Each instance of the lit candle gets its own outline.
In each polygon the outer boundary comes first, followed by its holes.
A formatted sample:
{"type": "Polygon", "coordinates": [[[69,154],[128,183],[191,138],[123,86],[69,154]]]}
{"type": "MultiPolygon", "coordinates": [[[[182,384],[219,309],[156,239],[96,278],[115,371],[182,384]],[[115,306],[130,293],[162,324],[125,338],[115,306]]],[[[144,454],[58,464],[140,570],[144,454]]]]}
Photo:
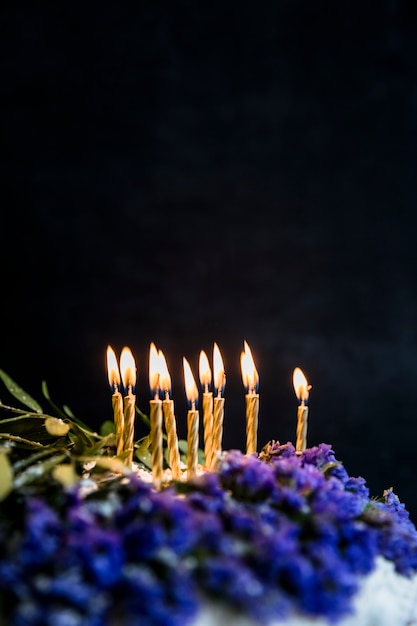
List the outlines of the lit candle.
{"type": "Polygon", "coordinates": [[[151,449],[151,461],[153,482],[158,487],[162,481],[163,475],[163,448],[162,425],[162,402],[159,396],[160,382],[160,359],[155,344],[151,343],[150,347],[149,364],[149,383],[151,391],[155,396],[150,402],[150,427],[151,449]]]}
{"type": "Polygon", "coordinates": [[[209,391],[209,386],[211,382],[212,375],[207,356],[205,352],[201,350],[199,361],[199,371],[200,381],[203,388],[203,399],[202,403],[203,413],[204,439],[205,464],[207,468],[210,467],[211,462],[213,429],[213,393],[209,391]]]}
{"type": "Polygon", "coordinates": [[[124,426],[123,403],[122,395],[119,390],[121,380],[115,352],[109,344],[107,351],[107,367],[109,384],[113,390],[112,401],[115,429],[117,456],[123,451],[123,432],[124,426]]]}
{"type": "Polygon", "coordinates": [[[128,453],[125,460],[126,465],[130,468],[132,467],[134,442],[135,408],[136,397],[133,392],[136,382],[136,365],[132,354],[129,348],[124,347],[121,353],[120,360],[120,366],[123,384],[125,390],[124,405],[124,418],[123,441],[123,450],[128,453]]]}
{"type": "Polygon", "coordinates": [[[222,448],[223,423],[224,415],[224,398],[222,394],[224,390],[226,380],[223,362],[220,351],[217,344],[215,342],[213,350],[214,385],[216,390],[216,395],[214,399],[213,437],[213,444],[211,462],[211,467],[214,468],[221,454],[222,448]]]}
{"type": "Polygon", "coordinates": [[[309,390],[311,389],[311,385],[309,385],[305,376],[301,369],[297,367],[294,369],[293,376],[293,383],[295,392],[297,397],[300,402],[297,412],[296,448],[296,451],[302,451],[306,449],[307,445],[307,432],[308,410],[307,402],[309,397],[309,390]]]}
{"type": "Polygon", "coordinates": [[[160,386],[162,391],[165,396],[162,402],[167,438],[170,465],[173,479],[178,481],[181,477],[181,473],[180,458],[176,426],[176,422],[174,410],[174,401],[170,399],[171,383],[171,379],[164,354],[159,349],[158,353],[160,360],[160,386]]]}
{"type": "Polygon", "coordinates": [[[244,350],[241,354],[241,367],[243,383],[248,392],[245,397],[246,405],[246,453],[251,454],[255,453],[257,449],[257,434],[258,424],[259,402],[259,396],[256,391],[259,381],[258,373],[255,366],[250,348],[246,341],[244,343],[244,350]]]}
{"type": "Polygon", "coordinates": [[[199,413],[195,406],[198,399],[198,390],[189,364],[186,358],[184,356],[183,360],[184,378],[187,398],[191,406],[187,415],[187,479],[195,475],[198,463],[199,431],[199,413]]]}

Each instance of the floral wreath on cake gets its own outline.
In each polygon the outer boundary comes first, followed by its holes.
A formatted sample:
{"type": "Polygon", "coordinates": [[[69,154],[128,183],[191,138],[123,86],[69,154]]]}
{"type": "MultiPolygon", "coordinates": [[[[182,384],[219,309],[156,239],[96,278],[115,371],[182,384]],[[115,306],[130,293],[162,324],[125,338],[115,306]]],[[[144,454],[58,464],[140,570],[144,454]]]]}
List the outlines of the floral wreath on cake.
{"type": "MultiPolygon", "coordinates": [[[[399,573],[407,577],[417,573],[417,532],[404,506],[390,488],[378,499],[371,498],[364,478],[350,476],[327,443],[297,453],[292,443],[269,442],[259,454],[246,455],[236,450],[223,453],[216,469],[186,480],[170,481],[158,490],[136,470],[149,474],[149,436],[135,442],[135,468],[131,471],[115,453],[115,436],[109,423],[98,434],[74,416],[66,406],[62,409],[52,402],[45,382],[42,390],[55,415],[47,413],[1,369],[0,376],[9,392],[25,406],[24,410],[0,403],[0,624],[11,626],[139,624],[180,626],[192,619],[204,599],[213,599],[262,623],[291,614],[294,610],[335,621],[348,614],[362,577],[372,572],[379,555],[390,561],[399,573]]],[[[136,409],[145,422],[148,418],[136,409]]]]}

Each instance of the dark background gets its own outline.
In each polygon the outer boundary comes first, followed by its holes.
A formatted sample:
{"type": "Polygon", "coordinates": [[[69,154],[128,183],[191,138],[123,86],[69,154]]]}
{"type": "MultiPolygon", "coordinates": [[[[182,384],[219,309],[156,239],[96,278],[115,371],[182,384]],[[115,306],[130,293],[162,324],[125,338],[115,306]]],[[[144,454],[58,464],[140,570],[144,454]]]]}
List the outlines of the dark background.
{"type": "Polygon", "coordinates": [[[392,486],[417,518],[415,441],[417,436],[417,318],[415,222],[417,113],[417,5],[411,1],[372,2],[277,0],[268,2],[162,2],[110,5],[103,3],[5,3],[1,18],[1,72],[2,170],[0,367],[39,400],[42,379],[47,381],[53,399],[96,426],[112,416],[104,353],[109,342],[118,353],[125,344],[133,350],[138,368],[137,403],[144,412],[148,409],[148,353],[151,340],[163,350],[171,371],[179,431],[185,437],[186,406],[181,360],[186,355],[196,373],[200,349],[211,355],[214,340],[219,344],[227,370],[224,446],[244,448],[244,394],[238,361],[245,339],[250,343],[260,375],[259,446],[271,439],[295,440],[297,402],[291,384],[293,367],[301,366],[311,383],[309,443],[329,442],[352,475],[365,475],[374,496],[392,486]]]}

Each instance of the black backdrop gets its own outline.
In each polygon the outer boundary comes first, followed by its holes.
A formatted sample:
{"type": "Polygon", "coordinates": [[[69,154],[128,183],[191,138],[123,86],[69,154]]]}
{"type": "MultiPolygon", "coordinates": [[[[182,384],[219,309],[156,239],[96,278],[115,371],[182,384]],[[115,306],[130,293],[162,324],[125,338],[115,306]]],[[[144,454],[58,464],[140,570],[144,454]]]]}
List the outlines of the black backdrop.
{"type": "Polygon", "coordinates": [[[417,513],[414,489],[416,436],[417,316],[415,227],[417,83],[417,6],[411,1],[368,2],[280,0],[272,2],[160,2],[110,5],[106,3],[6,3],[2,10],[1,29],[2,186],[0,367],[38,399],[43,378],[57,404],[67,403],[78,416],[96,425],[112,416],[104,353],[109,342],[118,353],[125,344],[133,350],[138,366],[137,404],[146,412],[149,395],[147,376],[149,342],[155,341],[165,354],[171,371],[179,430],[184,437],[186,405],[182,379],[182,355],[189,359],[196,374],[199,350],[211,352],[214,340],[220,345],[227,372],[224,447],[244,447],[244,393],[239,370],[239,356],[245,339],[251,346],[260,375],[260,446],[271,438],[295,441],[296,401],[291,381],[293,367],[300,366],[311,381],[309,443],[330,442],[350,473],[365,476],[375,496],[392,485],[414,517],[417,513]]]}

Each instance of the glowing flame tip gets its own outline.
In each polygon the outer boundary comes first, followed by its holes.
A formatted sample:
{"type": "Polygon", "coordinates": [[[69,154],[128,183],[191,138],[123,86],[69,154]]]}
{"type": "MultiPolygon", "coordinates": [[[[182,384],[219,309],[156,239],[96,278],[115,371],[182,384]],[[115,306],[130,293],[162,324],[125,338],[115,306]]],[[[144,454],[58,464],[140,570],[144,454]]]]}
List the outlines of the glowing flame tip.
{"type": "Polygon", "coordinates": [[[120,358],[120,367],[122,375],[123,384],[126,389],[130,388],[133,389],[136,383],[136,367],[134,358],[131,351],[128,347],[123,347],[120,358]]]}
{"type": "Polygon", "coordinates": [[[107,364],[108,380],[111,387],[115,387],[120,385],[121,379],[118,365],[116,356],[114,351],[112,347],[108,344],[107,351],[107,364]]]}
{"type": "Polygon", "coordinates": [[[190,403],[194,404],[198,399],[198,390],[189,363],[185,357],[183,357],[184,378],[187,398],[190,403]]]}
{"type": "Polygon", "coordinates": [[[295,367],[293,374],[293,384],[296,395],[300,402],[304,403],[308,401],[309,395],[309,390],[311,389],[311,385],[309,385],[305,376],[302,370],[298,367],[295,367]]]}
{"type": "Polygon", "coordinates": [[[212,379],[212,374],[207,355],[206,355],[205,351],[201,350],[199,360],[199,374],[201,385],[209,387],[212,379]]]}
{"type": "Polygon", "coordinates": [[[254,362],[250,348],[247,342],[244,340],[244,350],[241,354],[241,366],[242,378],[244,386],[252,393],[254,392],[258,385],[259,381],[259,376],[256,368],[254,362]]]}

